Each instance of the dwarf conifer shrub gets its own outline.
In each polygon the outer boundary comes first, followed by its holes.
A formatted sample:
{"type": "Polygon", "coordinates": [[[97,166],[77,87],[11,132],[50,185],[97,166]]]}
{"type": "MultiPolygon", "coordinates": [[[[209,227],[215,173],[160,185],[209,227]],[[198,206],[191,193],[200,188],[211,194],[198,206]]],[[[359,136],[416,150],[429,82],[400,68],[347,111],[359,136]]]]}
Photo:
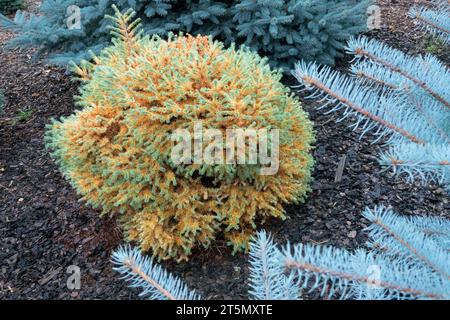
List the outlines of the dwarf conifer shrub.
{"type": "Polygon", "coordinates": [[[367,30],[367,9],[374,2],[370,0],[239,0],[232,1],[218,0],[156,0],[136,1],[120,0],[116,1],[104,0],[44,0],[37,15],[29,15],[23,12],[18,13],[13,22],[6,19],[0,19],[0,23],[16,30],[19,34],[10,44],[14,46],[33,46],[39,48],[39,53],[49,53],[49,62],[64,65],[71,60],[78,62],[89,57],[89,49],[97,53],[109,44],[110,40],[108,21],[104,16],[114,14],[111,5],[115,4],[122,10],[132,7],[141,19],[143,28],[147,34],[155,34],[166,37],[169,32],[181,32],[197,35],[210,35],[227,46],[234,42],[238,45],[244,44],[260,54],[269,57],[272,67],[282,67],[289,71],[299,57],[327,64],[333,64],[336,57],[341,57],[346,40],[359,33],[367,30]]]}
{"type": "MultiPolygon", "coordinates": [[[[281,72],[271,70],[265,59],[248,50],[224,49],[221,44],[203,36],[170,36],[167,41],[157,36],[143,36],[136,21],[129,24],[133,12],[116,13],[113,44],[93,58],[93,63],[83,61],[75,70],[83,84],[77,103],[84,108],[71,116],[50,124],[46,140],[63,173],[88,203],[102,210],[103,214],[118,214],[128,240],[137,241],[143,251],[151,250],[158,258],[186,259],[193,248],[201,245],[207,247],[220,232],[236,250],[245,249],[257,223],[271,217],[284,218],[283,203],[302,201],[309,189],[310,173],[313,162],[310,152],[313,140],[312,125],[297,99],[280,82],[281,72]],[[269,150],[279,154],[279,169],[275,175],[260,175],[265,165],[261,162],[225,163],[178,163],[172,158],[175,142],[172,133],[181,128],[192,133],[200,121],[205,129],[216,129],[228,138],[227,130],[235,128],[279,129],[279,148],[269,150]]],[[[216,154],[225,154],[225,144],[217,144],[216,154]]]]}

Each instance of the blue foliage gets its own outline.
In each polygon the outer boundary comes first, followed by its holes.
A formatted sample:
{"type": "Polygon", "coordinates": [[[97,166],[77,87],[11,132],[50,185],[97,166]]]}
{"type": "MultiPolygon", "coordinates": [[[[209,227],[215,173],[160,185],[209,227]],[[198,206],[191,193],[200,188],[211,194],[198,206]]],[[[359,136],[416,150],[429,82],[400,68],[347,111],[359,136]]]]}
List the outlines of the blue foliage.
{"type": "MultiPolygon", "coordinates": [[[[416,261],[416,265],[422,264],[423,268],[428,268],[446,278],[450,278],[450,256],[448,251],[449,247],[437,245],[435,240],[423,231],[417,228],[413,222],[400,218],[391,211],[383,208],[379,208],[375,211],[369,210],[364,211],[364,217],[373,223],[368,229],[371,242],[371,247],[385,254],[396,258],[403,257],[407,260],[416,261]]],[[[443,235],[448,238],[450,237],[450,232],[443,235]]],[[[446,225],[444,220],[442,226],[446,225]]]]}
{"type": "Polygon", "coordinates": [[[432,9],[420,6],[411,8],[409,15],[416,20],[420,27],[434,34],[444,41],[444,43],[450,44],[450,3],[446,0],[436,0],[435,3],[435,8],[432,9]]]}
{"type": "Polygon", "coordinates": [[[408,143],[402,143],[391,146],[388,151],[380,155],[380,164],[387,167],[392,167],[395,174],[401,174],[406,177],[408,181],[412,182],[418,180],[424,185],[431,182],[435,182],[444,186],[450,194],[450,169],[446,159],[450,159],[450,149],[448,145],[440,144],[426,146],[408,143]]]}
{"type": "Polygon", "coordinates": [[[450,90],[448,90],[449,82],[445,82],[450,78],[450,71],[443,63],[433,56],[429,54],[422,56],[413,57],[405,54],[399,50],[392,48],[381,42],[365,37],[351,38],[347,45],[347,52],[356,56],[357,59],[367,61],[371,64],[375,64],[384,68],[389,73],[393,73],[397,76],[400,76],[402,80],[398,79],[399,83],[393,83],[389,80],[396,80],[386,76],[386,72],[382,71],[371,76],[394,85],[402,85],[400,89],[407,90],[419,96],[424,95],[435,94],[439,102],[446,104],[445,106],[450,107],[450,90]]]}
{"type": "Polygon", "coordinates": [[[450,232],[449,234],[450,226],[450,221],[446,219],[437,217],[420,217],[415,216],[411,217],[406,217],[400,218],[406,220],[406,223],[413,225],[416,229],[425,234],[435,241],[438,245],[448,252],[450,248],[450,232]]]}
{"type": "Polygon", "coordinates": [[[117,0],[44,0],[37,15],[29,15],[22,12],[18,12],[13,23],[4,17],[0,17],[0,24],[18,31],[19,35],[10,42],[10,46],[34,46],[40,49],[38,54],[49,54],[49,62],[57,64],[65,65],[71,60],[77,62],[90,57],[89,49],[96,53],[109,44],[110,36],[107,26],[110,22],[103,16],[114,14],[111,5],[115,4],[121,10],[132,8],[142,20],[143,29],[148,34],[157,34],[164,36],[172,32],[177,33],[206,34],[212,36],[228,45],[232,43],[245,44],[261,54],[269,57],[273,67],[282,67],[288,72],[300,55],[306,60],[315,60],[327,64],[333,64],[336,57],[342,56],[345,40],[367,29],[367,8],[371,5],[373,0],[347,0],[240,0],[230,1],[198,0],[117,0]],[[68,9],[72,4],[80,7],[81,29],[70,29],[67,23],[71,18],[72,13],[68,9]]]}
{"type": "MultiPolygon", "coordinates": [[[[373,224],[367,228],[370,240],[368,246],[372,251],[361,249],[352,252],[329,246],[321,246],[309,244],[286,245],[278,249],[272,239],[265,231],[261,231],[252,241],[250,256],[250,287],[249,294],[251,298],[261,300],[288,299],[300,299],[302,292],[318,291],[322,297],[332,298],[365,300],[418,299],[450,299],[450,220],[434,217],[411,217],[399,216],[389,209],[381,207],[372,210],[367,208],[362,215],[373,224]]],[[[113,261],[120,266],[118,270],[132,281],[132,286],[144,289],[143,295],[152,292],[150,298],[155,299],[167,297],[156,292],[154,286],[148,279],[156,279],[162,289],[175,289],[174,296],[187,298],[198,297],[192,293],[187,295],[188,289],[178,281],[175,285],[170,285],[174,278],[170,274],[151,271],[156,267],[134,250],[121,248],[113,256],[113,261]]]]}
{"type": "Polygon", "coordinates": [[[341,120],[350,116],[355,116],[354,129],[360,129],[362,136],[370,131],[375,136],[374,143],[383,138],[388,147],[387,151],[379,156],[379,161],[383,166],[393,168],[395,173],[405,175],[410,180],[418,180],[426,184],[433,181],[441,183],[450,193],[450,69],[432,55],[412,57],[375,40],[362,37],[350,39],[346,50],[355,57],[350,76],[334,71],[328,67],[302,61],[298,63],[293,73],[300,83],[299,87],[313,93],[307,98],[322,98],[322,108],[328,108],[329,112],[344,110],[341,120]]]}
{"type": "Polygon", "coordinates": [[[402,96],[396,95],[390,95],[386,90],[380,94],[378,91],[367,90],[363,83],[354,78],[342,74],[326,66],[320,66],[315,63],[307,63],[303,61],[297,64],[294,75],[302,84],[305,90],[312,91],[312,94],[307,97],[309,99],[320,99],[323,103],[320,109],[329,108],[329,113],[341,110],[343,111],[340,121],[350,116],[356,116],[356,121],[352,128],[356,129],[360,128],[363,135],[370,131],[378,137],[374,142],[396,131],[405,130],[410,134],[408,136],[400,135],[393,135],[389,138],[397,140],[405,138],[412,140],[422,140],[422,133],[426,133],[428,126],[426,122],[421,120],[410,108],[400,108],[395,112],[388,112],[391,106],[400,106],[405,104],[405,100],[402,96]],[[391,125],[385,126],[386,122],[391,125]]]}
{"type": "Polygon", "coordinates": [[[154,263],[151,258],[142,256],[138,249],[133,249],[128,246],[124,246],[117,249],[112,255],[112,261],[115,266],[114,270],[121,274],[123,279],[130,282],[130,287],[142,289],[141,296],[146,296],[153,300],[197,300],[201,297],[194,291],[189,290],[181,280],[168,272],[160,266],[154,263]]]}
{"type": "Polygon", "coordinates": [[[256,240],[251,242],[250,247],[250,287],[249,294],[251,298],[258,300],[295,300],[299,299],[299,291],[295,284],[294,274],[287,276],[284,273],[284,266],[278,262],[282,259],[280,251],[276,247],[271,236],[266,234],[266,232],[262,231],[257,234],[256,240]]]}
{"type": "Polygon", "coordinates": [[[399,216],[389,209],[380,207],[373,210],[367,209],[363,214],[372,224],[368,229],[369,233],[371,253],[361,249],[352,252],[327,246],[319,246],[308,244],[302,244],[293,246],[287,245],[283,250],[284,260],[280,263],[297,273],[302,288],[312,290],[320,289],[321,296],[360,299],[447,299],[450,295],[450,258],[448,242],[450,235],[450,222],[444,219],[425,217],[408,218],[399,216]]]}

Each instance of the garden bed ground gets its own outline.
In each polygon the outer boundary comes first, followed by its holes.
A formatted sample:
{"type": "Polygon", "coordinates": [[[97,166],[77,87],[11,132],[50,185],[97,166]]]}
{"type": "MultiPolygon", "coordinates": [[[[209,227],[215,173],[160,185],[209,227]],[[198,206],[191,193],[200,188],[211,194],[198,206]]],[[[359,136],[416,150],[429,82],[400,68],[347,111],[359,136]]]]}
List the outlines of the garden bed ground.
{"type": "MultiPolygon", "coordinates": [[[[76,109],[73,103],[73,95],[77,93],[77,86],[63,70],[37,62],[32,62],[30,52],[9,51],[0,46],[0,89],[4,91],[6,99],[5,109],[0,120],[0,299],[32,298],[37,299],[119,299],[136,298],[136,292],[127,288],[112,270],[109,259],[111,251],[122,243],[122,236],[113,219],[100,219],[97,211],[78,201],[79,197],[63,178],[44,147],[43,139],[45,128],[51,118],[69,115],[76,109]],[[81,291],[68,291],[66,268],[71,265],[79,266],[82,274],[81,291]]],[[[286,207],[289,217],[287,221],[271,221],[264,227],[275,236],[277,242],[308,242],[338,246],[349,249],[364,246],[366,234],[363,230],[368,223],[360,215],[365,206],[388,205],[406,215],[436,215],[447,216],[450,208],[449,198],[439,186],[411,185],[401,179],[393,179],[390,172],[381,172],[376,157],[382,145],[371,145],[369,137],[359,140],[359,135],[348,128],[348,123],[335,124],[333,115],[323,115],[308,101],[303,104],[315,123],[317,142],[314,154],[316,161],[313,187],[306,204],[286,207]],[[346,162],[342,182],[335,182],[336,168],[344,155],[346,162]]],[[[225,242],[219,239],[209,250],[196,251],[188,263],[163,262],[166,267],[185,279],[189,286],[198,290],[207,299],[243,299],[247,297],[248,264],[246,254],[232,255],[225,242]]],[[[412,1],[383,1],[383,28],[372,35],[410,53],[432,51],[448,62],[450,55],[422,33],[413,31],[413,25],[405,15],[412,1]]],[[[8,36],[4,30],[0,32],[0,41],[4,42],[8,36]]]]}

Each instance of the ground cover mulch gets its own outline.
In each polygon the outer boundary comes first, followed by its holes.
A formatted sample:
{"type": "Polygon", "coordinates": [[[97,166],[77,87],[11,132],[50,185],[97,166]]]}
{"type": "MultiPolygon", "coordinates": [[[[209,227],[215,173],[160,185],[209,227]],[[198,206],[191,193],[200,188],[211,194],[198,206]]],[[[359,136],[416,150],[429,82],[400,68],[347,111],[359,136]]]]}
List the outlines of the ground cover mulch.
{"type": "MultiPolygon", "coordinates": [[[[6,49],[0,46],[0,90],[4,91],[6,101],[4,113],[0,117],[0,299],[137,299],[136,291],[128,289],[112,270],[109,258],[112,250],[123,243],[121,231],[117,228],[114,219],[99,218],[99,213],[81,202],[69,184],[63,178],[45,148],[43,139],[46,125],[52,118],[70,115],[76,108],[73,103],[73,97],[77,92],[77,85],[64,70],[33,61],[31,52],[6,49]],[[66,283],[69,276],[66,271],[73,264],[81,269],[81,290],[69,290],[66,283]]],[[[426,215],[449,216],[449,196],[437,185],[424,186],[408,183],[402,179],[393,179],[391,172],[381,172],[376,157],[383,145],[371,143],[370,137],[359,139],[359,134],[348,129],[349,122],[334,123],[337,115],[326,115],[316,110],[316,104],[304,101],[304,105],[315,125],[317,140],[314,156],[316,160],[312,190],[305,204],[286,207],[289,218],[285,221],[270,220],[264,228],[273,234],[277,242],[307,242],[337,246],[350,249],[364,246],[367,236],[363,230],[369,223],[360,215],[364,208],[379,205],[391,206],[405,215],[426,215]],[[336,174],[339,163],[345,163],[341,180],[336,174]]],[[[188,263],[163,262],[164,266],[183,278],[190,287],[196,289],[207,299],[247,299],[248,262],[245,254],[232,255],[224,240],[219,239],[210,249],[196,251],[188,263]]],[[[424,42],[424,33],[414,32],[412,23],[405,15],[412,1],[379,1],[386,15],[382,29],[370,34],[407,52],[415,53],[430,50],[428,42],[424,42]]],[[[438,53],[443,60],[448,59],[448,51],[438,53]]],[[[8,36],[0,30],[1,44],[8,36]]],[[[292,84],[292,79],[287,79],[287,84],[292,84]]]]}

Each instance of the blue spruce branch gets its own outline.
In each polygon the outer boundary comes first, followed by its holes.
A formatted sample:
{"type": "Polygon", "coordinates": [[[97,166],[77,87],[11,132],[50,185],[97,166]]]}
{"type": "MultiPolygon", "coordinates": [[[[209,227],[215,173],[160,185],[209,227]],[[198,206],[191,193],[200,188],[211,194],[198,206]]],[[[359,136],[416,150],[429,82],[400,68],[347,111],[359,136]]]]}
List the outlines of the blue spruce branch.
{"type": "Polygon", "coordinates": [[[302,61],[297,64],[293,74],[300,83],[299,87],[312,92],[308,98],[320,98],[322,103],[322,108],[328,108],[329,112],[344,111],[340,120],[353,115],[356,119],[352,127],[361,129],[362,135],[370,131],[376,136],[374,143],[383,138],[389,150],[380,155],[379,160],[382,165],[393,168],[395,174],[407,176],[410,181],[419,180],[425,184],[434,181],[440,183],[450,192],[450,89],[450,71],[447,66],[431,55],[412,57],[375,40],[360,37],[349,41],[347,50],[356,56],[351,70],[352,76],[343,75],[328,67],[302,61]]]}
{"type": "Polygon", "coordinates": [[[413,224],[401,219],[391,210],[381,207],[374,210],[366,209],[363,214],[372,224],[368,229],[369,235],[373,243],[380,244],[387,247],[390,255],[402,255],[412,260],[415,260],[417,264],[421,263],[426,267],[439,274],[450,282],[450,252],[439,246],[433,238],[416,228],[413,224]]]}
{"type": "MultiPolygon", "coordinates": [[[[370,251],[359,249],[353,252],[333,247],[308,244],[286,245],[278,249],[272,239],[265,231],[260,231],[252,241],[250,253],[250,298],[259,300],[288,299],[299,299],[302,292],[318,291],[322,297],[332,298],[365,300],[414,299],[440,299],[445,300],[450,298],[450,250],[450,223],[447,219],[432,217],[411,217],[399,216],[389,209],[381,207],[367,210],[362,214],[372,223],[367,229],[371,240],[369,244],[370,251]]],[[[137,287],[144,291],[140,294],[154,299],[192,299],[200,297],[193,292],[189,291],[181,281],[154,264],[150,258],[143,258],[138,250],[127,247],[120,247],[113,255],[113,261],[118,271],[130,282],[132,287],[137,287]]]]}
{"type": "Polygon", "coordinates": [[[303,61],[297,64],[293,74],[301,84],[300,87],[313,92],[307,99],[313,99],[320,98],[324,103],[321,108],[330,107],[330,112],[334,112],[339,110],[343,110],[343,115],[340,119],[340,121],[350,116],[356,116],[356,122],[353,126],[355,130],[361,127],[363,135],[370,131],[379,137],[375,142],[392,133],[395,133],[397,138],[403,138],[417,144],[425,144],[428,138],[424,134],[428,126],[426,122],[417,117],[417,115],[406,108],[399,108],[399,110],[394,112],[389,110],[392,106],[400,106],[406,103],[405,99],[399,95],[378,94],[378,92],[367,90],[364,85],[355,79],[344,75],[326,66],[320,66],[314,63],[307,63],[303,61]]]}
{"type": "Polygon", "coordinates": [[[299,299],[299,290],[296,288],[293,275],[287,276],[284,273],[284,267],[279,262],[281,254],[274,243],[270,235],[263,231],[260,231],[250,244],[250,285],[249,296],[257,300],[295,300],[299,299]]]}
{"type": "Polygon", "coordinates": [[[438,37],[446,44],[450,44],[450,4],[446,1],[438,1],[434,9],[431,9],[423,7],[419,7],[415,6],[409,11],[409,15],[416,21],[421,28],[436,35],[438,37]]]}
{"type": "Polygon", "coordinates": [[[449,82],[444,82],[450,78],[450,71],[437,59],[430,55],[415,57],[411,57],[376,40],[365,37],[351,38],[347,46],[348,53],[353,54],[358,58],[363,59],[363,58],[373,62],[403,77],[411,82],[411,84],[423,90],[448,108],[450,108],[450,92],[447,87],[449,82]]]}
{"type": "Polygon", "coordinates": [[[195,291],[189,290],[181,280],[165,270],[160,266],[154,263],[152,259],[147,257],[142,256],[138,249],[133,249],[128,246],[122,246],[112,253],[112,263],[115,265],[114,270],[121,274],[121,278],[129,282],[131,288],[138,288],[142,291],[140,295],[145,296],[153,300],[197,300],[201,298],[195,291]]]}

